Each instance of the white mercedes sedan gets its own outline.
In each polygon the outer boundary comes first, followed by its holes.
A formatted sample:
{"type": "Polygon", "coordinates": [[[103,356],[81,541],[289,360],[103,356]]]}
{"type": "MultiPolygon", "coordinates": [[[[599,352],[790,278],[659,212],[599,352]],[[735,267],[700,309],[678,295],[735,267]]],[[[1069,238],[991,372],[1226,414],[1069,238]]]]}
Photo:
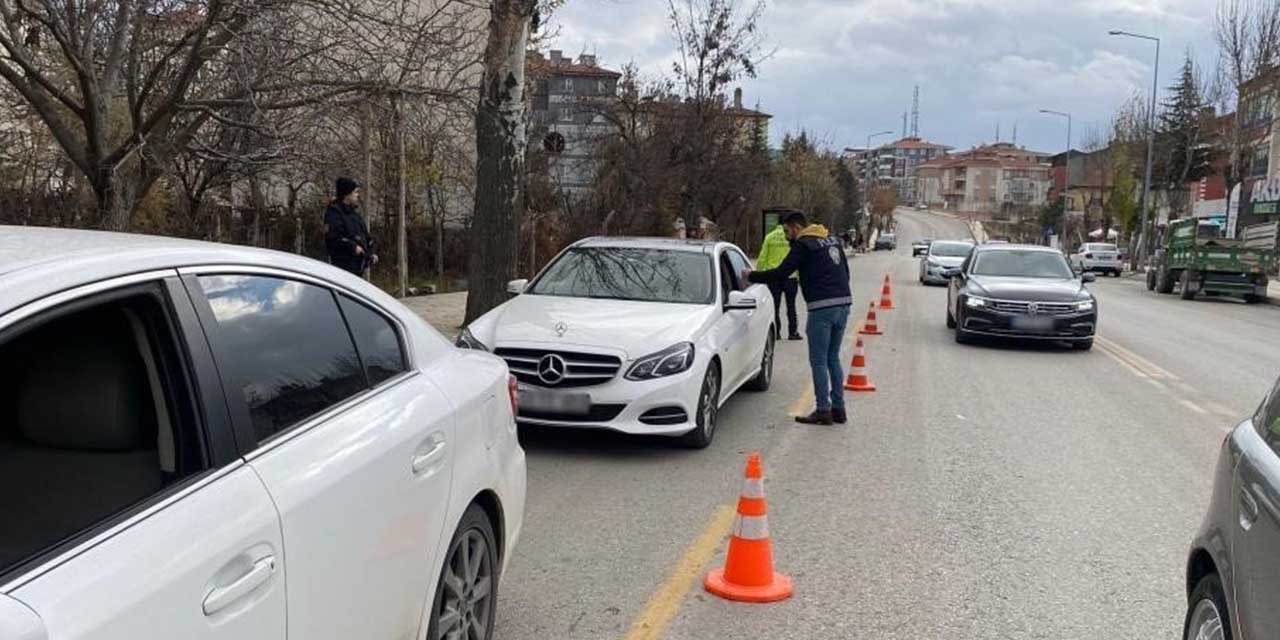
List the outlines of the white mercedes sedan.
{"type": "Polygon", "coordinates": [[[729,243],[662,239],[594,238],[577,242],[562,253],[531,281],[512,281],[509,288],[516,297],[475,321],[457,337],[458,346],[490,351],[505,359],[520,382],[519,422],[539,426],[604,428],[631,434],[677,435],[686,446],[704,448],[713,440],[719,408],[739,389],[767,390],[771,382],[774,355],[773,304],[767,286],[742,282],[741,275],[750,264],[741,250],[729,243]]]}
{"type": "Polygon", "coordinates": [[[245,640],[492,637],[499,576],[521,531],[526,489],[525,458],[516,438],[514,381],[501,359],[457,348],[400,303],[358,277],[313,260],[271,251],[125,234],[0,226],[0,515],[0,638],[7,640],[245,640]]]}

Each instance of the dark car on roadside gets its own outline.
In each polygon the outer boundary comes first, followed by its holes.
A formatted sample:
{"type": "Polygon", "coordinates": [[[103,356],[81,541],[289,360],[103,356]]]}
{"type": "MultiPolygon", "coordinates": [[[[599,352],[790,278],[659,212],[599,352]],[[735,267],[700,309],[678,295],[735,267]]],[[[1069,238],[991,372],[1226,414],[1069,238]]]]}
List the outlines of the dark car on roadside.
{"type": "Polygon", "coordinates": [[[1280,382],[1253,416],[1233,430],[1222,443],[1207,515],[1191,546],[1186,571],[1187,612],[1184,627],[1184,640],[1270,640],[1280,637],[1280,382]]]}
{"type": "Polygon", "coordinates": [[[875,242],[874,249],[879,250],[883,249],[888,250],[896,250],[896,235],[892,233],[882,233],[877,238],[875,242]]]}
{"type": "Polygon", "coordinates": [[[946,270],[943,275],[950,280],[948,292],[947,327],[954,329],[957,343],[966,343],[980,337],[1011,338],[1070,343],[1076,350],[1092,349],[1098,318],[1097,301],[1084,285],[1095,280],[1093,274],[1076,275],[1062,252],[1047,247],[1009,244],[977,245],[959,267],[946,270]]]}

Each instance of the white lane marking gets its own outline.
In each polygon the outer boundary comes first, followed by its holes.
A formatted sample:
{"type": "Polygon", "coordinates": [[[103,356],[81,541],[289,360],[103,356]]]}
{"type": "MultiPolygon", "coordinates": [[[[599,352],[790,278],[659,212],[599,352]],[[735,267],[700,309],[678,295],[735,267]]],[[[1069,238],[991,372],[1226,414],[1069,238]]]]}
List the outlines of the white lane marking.
{"type": "Polygon", "coordinates": [[[1210,413],[1193,401],[1182,399],[1178,403],[1198,414],[1207,416],[1210,413]]]}

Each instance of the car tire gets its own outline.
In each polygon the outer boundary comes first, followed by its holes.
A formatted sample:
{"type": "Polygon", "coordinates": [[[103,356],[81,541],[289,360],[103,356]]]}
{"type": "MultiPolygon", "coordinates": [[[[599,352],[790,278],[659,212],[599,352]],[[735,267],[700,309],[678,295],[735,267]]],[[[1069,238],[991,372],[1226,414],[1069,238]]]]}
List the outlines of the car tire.
{"type": "Polygon", "coordinates": [[[963,316],[958,313],[954,316],[953,321],[955,324],[955,342],[959,344],[966,344],[971,343],[972,339],[968,331],[963,328],[963,316]]]}
{"type": "Polygon", "coordinates": [[[688,448],[701,449],[708,447],[714,438],[719,407],[720,381],[720,368],[714,361],[708,368],[700,390],[698,407],[695,421],[696,427],[679,438],[680,444],[688,448]]]}
{"type": "Polygon", "coordinates": [[[1088,351],[1092,349],[1095,341],[1091,338],[1086,340],[1078,341],[1072,343],[1072,349],[1079,351],[1088,351]]]}
{"type": "Polygon", "coordinates": [[[1211,632],[1220,628],[1222,640],[1232,640],[1234,636],[1231,626],[1229,610],[1220,578],[1217,574],[1212,573],[1200,579],[1189,598],[1186,618],[1184,624],[1183,640],[1195,640],[1200,637],[1214,637],[1211,632]]]}
{"type": "Polygon", "coordinates": [[[1174,284],[1174,279],[1171,272],[1165,269],[1158,271],[1156,289],[1159,294],[1170,294],[1173,292],[1174,284]]]}
{"type": "Polygon", "coordinates": [[[1156,288],[1156,272],[1153,270],[1148,270],[1146,276],[1146,287],[1148,291],[1154,291],[1156,288]]]}
{"type": "Polygon", "coordinates": [[[1264,297],[1259,295],[1253,294],[1247,294],[1243,297],[1245,304],[1258,304],[1264,301],[1265,299],[1264,297]]]}
{"type": "Polygon", "coordinates": [[[486,640],[493,638],[498,589],[499,567],[495,533],[488,516],[478,505],[472,504],[465,512],[447,548],[444,565],[439,577],[429,623],[427,639],[434,640],[450,637],[450,630],[478,630],[474,635],[463,634],[464,637],[486,640]],[[480,556],[473,561],[481,563],[475,570],[476,578],[469,580],[470,568],[463,565],[475,555],[480,556]],[[463,545],[468,545],[466,556],[462,555],[463,545]],[[475,594],[476,590],[484,590],[485,594],[475,594]]]}
{"type": "Polygon", "coordinates": [[[948,307],[946,319],[946,324],[947,328],[952,329],[957,329],[957,324],[956,319],[951,309],[948,307]]]}
{"type": "Polygon", "coordinates": [[[762,357],[761,364],[761,369],[758,375],[747,383],[743,388],[753,392],[764,392],[769,390],[772,381],[776,343],[774,332],[770,331],[762,357]]]}

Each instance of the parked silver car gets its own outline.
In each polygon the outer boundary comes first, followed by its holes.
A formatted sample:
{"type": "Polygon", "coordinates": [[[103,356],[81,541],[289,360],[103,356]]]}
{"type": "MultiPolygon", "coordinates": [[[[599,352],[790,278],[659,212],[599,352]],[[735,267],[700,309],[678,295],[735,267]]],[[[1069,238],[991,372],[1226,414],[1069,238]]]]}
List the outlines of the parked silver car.
{"type": "Polygon", "coordinates": [[[950,268],[959,267],[975,246],[972,242],[964,241],[939,241],[932,242],[920,261],[919,278],[920,284],[947,284],[948,278],[942,273],[950,268]]]}
{"type": "Polygon", "coordinates": [[[1219,456],[1208,514],[1192,545],[1187,564],[1188,609],[1184,629],[1185,640],[1267,640],[1280,637],[1280,602],[1276,599],[1280,591],[1280,386],[1279,382],[1254,416],[1234,429],[1224,442],[1219,456]]]}

